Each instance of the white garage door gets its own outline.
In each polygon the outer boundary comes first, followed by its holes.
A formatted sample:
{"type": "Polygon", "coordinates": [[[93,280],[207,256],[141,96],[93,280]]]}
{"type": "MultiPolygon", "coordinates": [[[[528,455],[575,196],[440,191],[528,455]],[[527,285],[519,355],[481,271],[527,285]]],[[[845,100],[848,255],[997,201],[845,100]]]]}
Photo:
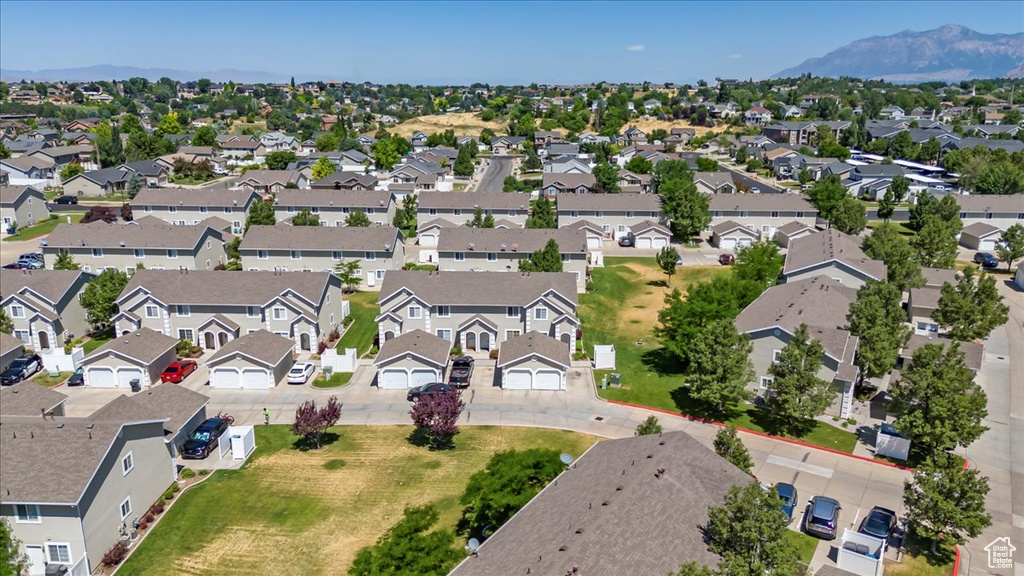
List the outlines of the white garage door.
{"type": "Polygon", "coordinates": [[[267,369],[251,368],[247,368],[242,370],[242,388],[249,389],[268,389],[270,386],[270,378],[267,369]]]}
{"type": "Polygon", "coordinates": [[[652,239],[649,237],[637,237],[636,242],[637,248],[652,248],[652,239]]]}
{"type": "Polygon", "coordinates": [[[241,388],[241,381],[239,373],[235,368],[214,368],[211,374],[211,387],[220,388],[236,389],[241,388]]]}
{"type": "Polygon", "coordinates": [[[993,239],[985,239],[980,241],[979,246],[979,250],[984,251],[991,251],[996,249],[996,241],[993,239]]]}
{"type": "Polygon", "coordinates": [[[424,369],[414,369],[412,372],[412,377],[411,386],[419,386],[432,383],[438,380],[436,372],[434,370],[424,369]]]}
{"type": "Polygon", "coordinates": [[[131,380],[138,379],[140,385],[144,384],[142,371],[141,369],[132,367],[133,368],[119,368],[117,372],[118,380],[118,387],[125,388],[129,388],[131,380]]]}
{"type": "Polygon", "coordinates": [[[506,371],[504,387],[507,389],[530,389],[532,386],[532,373],[528,370],[517,370],[514,369],[506,371]]]}
{"type": "Polygon", "coordinates": [[[740,238],[738,242],[738,246],[742,247],[746,246],[750,246],[753,242],[754,241],[750,238],[740,238]]]}
{"type": "Polygon", "coordinates": [[[587,237],[587,244],[588,248],[592,249],[601,248],[602,246],[602,242],[600,238],[595,236],[587,237]]]}
{"type": "Polygon", "coordinates": [[[665,248],[668,244],[668,239],[664,237],[655,237],[653,240],[653,248],[665,248]]]}
{"type": "Polygon", "coordinates": [[[438,235],[433,234],[424,234],[419,236],[419,242],[421,246],[437,246],[438,235]]]}
{"type": "Polygon", "coordinates": [[[554,370],[541,370],[536,373],[534,379],[533,388],[541,390],[560,390],[561,376],[559,372],[554,370]]]}
{"type": "Polygon", "coordinates": [[[736,238],[721,238],[720,243],[720,249],[730,250],[735,249],[736,243],[736,238]]]}
{"type": "Polygon", "coordinates": [[[405,389],[409,388],[409,381],[407,371],[399,369],[385,369],[380,373],[379,382],[379,387],[383,389],[405,389]]]}
{"type": "Polygon", "coordinates": [[[92,387],[103,388],[113,388],[115,385],[115,378],[113,369],[105,367],[92,367],[87,369],[86,374],[86,380],[88,385],[92,387]]]}

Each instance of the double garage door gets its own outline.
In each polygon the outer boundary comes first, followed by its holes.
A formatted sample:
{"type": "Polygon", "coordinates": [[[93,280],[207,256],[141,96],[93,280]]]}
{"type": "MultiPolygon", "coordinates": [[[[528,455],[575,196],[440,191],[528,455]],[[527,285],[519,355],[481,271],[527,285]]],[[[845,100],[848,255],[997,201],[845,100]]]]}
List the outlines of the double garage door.
{"type": "Polygon", "coordinates": [[[145,385],[142,369],[135,367],[119,367],[96,366],[92,367],[88,367],[85,372],[86,382],[90,387],[103,388],[129,388],[132,380],[138,380],[141,385],[145,385]]]}
{"type": "Polygon", "coordinates": [[[210,376],[210,384],[213,388],[236,389],[270,389],[274,384],[269,370],[262,368],[245,368],[241,369],[228,367],[221,367],[212,369],[210,376]]]}
{"type": "Polygon", "coordinates": [[[668,238],[660,236],[656,237],[636,237],[636,244],[637,248],[651,248],[660,249],[668,246],[668,238]]]}
{"type": "Polygon", "coordinates": [[[744,247],[749,246],[753,243],[753,239],[745,237],[739,238],[731,237],[721,238],[720,248],[724,250],[734,250],[740,247],[744,247]]]}
{"type": "Polygon", "coordinates": [[[561,373],[555,370],[539,370],[535,372],[528,369],[509,369],[505,376],[504,385],[504,389],[528,390],[532,389],[537,390],[557,390],[561,389],[561,373]]]}
{"type": "Polygon", "coordinates": [[[414,369],[410,370],[399,368],[394,368],[390,369],[383,369],[379,374],[379,387],[382,389],[406,389],[439,381],[437,371],[430,369],[414,369]]]}

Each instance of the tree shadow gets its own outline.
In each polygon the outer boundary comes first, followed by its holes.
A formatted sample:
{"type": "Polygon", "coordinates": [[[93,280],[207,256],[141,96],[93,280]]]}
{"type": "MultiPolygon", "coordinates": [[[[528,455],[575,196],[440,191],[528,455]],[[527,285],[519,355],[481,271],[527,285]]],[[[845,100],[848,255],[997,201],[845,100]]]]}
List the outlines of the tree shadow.
{"type": "Polygon", "coordinates": [[[748,416],[751,422],[762,429],[768,434],[780,436],[790,436],[796,438],[801,438],[813,431],[817,424],[815,420],[811,419],[787,419],[779,417],[774,414],[768,408],[754,408],[748,412],[748,416]]]}
{"type": "Polygon", "coordinates": [[[669,288],[669,283],[665,280],[651,280],[646,282],[647,286],[669,288]]]}
{"type": "MultiPolygon", "coordinates": [[[[317,446],[315,438],[303,436],[296,439],[293,443],[293,449],[305,452],[313,450],[317,450],[317,446]]],[[[324,432],[321,436],[320,448],[326,447],[336,442],[340,439],[340,434],[333,432],[324,432]]]]}
{"type": "Polygon", "coordinates": [[[645,366],[660,376],[678,375],[683,373],[683,367],[679,361],[669,352],[664,348],[657,348],[644,351],[641,356],[645,366]]]}
{"type": "Polygon", "coordinates": [[[418,447],[425,447],[431,451],[440,451],[451,450],[455,448],[454,439],[455,435],[439,439],[431,436],[427,428],[414,428],[407,438],[407,441],[412,445],[418,447]]]}
{"type": "Polygon", "coordinates": [[[670,391],[670,395],[678,410],[683,414],[696,419],[713,422],[727,422],[737,417],[741,413],[737,408],[721,410],[716,406],[711,405],[701,400],[691,397],[688,387],[679,387],[670,391]]]}

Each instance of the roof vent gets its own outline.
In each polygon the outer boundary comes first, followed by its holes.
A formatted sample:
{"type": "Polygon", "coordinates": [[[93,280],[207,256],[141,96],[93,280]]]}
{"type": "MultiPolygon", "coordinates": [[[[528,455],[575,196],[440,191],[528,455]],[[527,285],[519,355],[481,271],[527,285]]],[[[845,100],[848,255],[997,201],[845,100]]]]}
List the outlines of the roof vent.
{"type": "Polygon", "coordinates": [[[566,545],[564,545],[559,548],[560,549],[558,550],[563,552],[568,550],[568,546],[566,545]]]}
{"type": "Polygon", "coordinates": [[[652,459],[653,458],[653,454],[649,454],[645,457],[648,459],[652,459]]]}
{"type": "Polygon", "coordinates": [[[610,505],[610,501],[606,500],[602,502],[602,506],[608,506],[610,505]]]}
{"type": "Polygon", "coordinates": [[[577,528],[575,532],[575,534],[582,534],[584,533],[584,529],[582,528],[577,528]]]}

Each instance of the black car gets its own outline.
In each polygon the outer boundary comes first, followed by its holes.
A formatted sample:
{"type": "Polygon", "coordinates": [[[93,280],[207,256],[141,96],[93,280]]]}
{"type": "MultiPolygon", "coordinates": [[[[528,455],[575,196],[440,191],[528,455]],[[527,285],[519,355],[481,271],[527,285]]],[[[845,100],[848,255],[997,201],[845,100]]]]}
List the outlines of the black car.
{"type": "Polygon", "coordinates": [[[623,236],[618,239],[618,245],[622,247],[633,247],[635,244],[635,239],[633,235],[629,234],[630,235],[623,236]]]}
{"type": "Polygon", "coordinates": [[[33,354],[24,356],[13,361],[10,365],[0,376],[0,385],[9,386],[26,379],[38,372],[42,367],[41,357],[33,354]]]}
{"type": "Polygon", "coordinates": [[[69,195],[64,195],[59,197],[54,200],[54,204],[63,205],[78,205],[78,197],[69,195]]]}
{"type": "Polygon", "coordinates": [[[416,401],[422,396],[430,395],[438,393],[443,393],[452,391],[454,389],[451,385],[444,383],[439,383],[435,382],[421,386],[410,388],[407,394],[407,401],[416,401]]]}
{"type": "Polygon", "coordinates": [[[881,539],[887,543],[892,532],[895,527],[897,518],[896,513],[890,509],[875,506],[861,522],[858,532],[881,539]]]}
{"type": "Polygon", "coordinates": [[[461,388],[465,388],[470,385],[474,366],[474,359],[467,356],[463,356],[457,358],[452,361],[452,366],[449,373],[448,383],[461,388]]]}
{"type": "Polygon", "coordinates": [[[975,254],[973,259],[975,263],[980,264],[984,268],[997,268],[1000,262],[991,253],[980,252],[975,254]]]}
{"type": "Polygon", "coordinates": [[[181,452],[182,457],[188,459],[203,459],[210,455],[214,449],[216,449],[219,443],[219,439],[228,426],[227,421],[217,418],[209,418],[201,424],[190,434],[189,438],[182,447],[181,452]]]}
{"type": "Polygon", "coordinates": [[[82,367],[78,367],[74,372],[71,377],[68,378],[67,383],[66,381],[67,386],[79,386],[84,384],[84,371],[82,367]]]}
{"type": "Polygon", "coordinates": [[[831,540],[835,539],[837,535],[838,519],[841,506],[839,502],[831,498],[820,496],[815,496],[811,500],[805,515],[804,530],[808,534],[831,540]]]}

